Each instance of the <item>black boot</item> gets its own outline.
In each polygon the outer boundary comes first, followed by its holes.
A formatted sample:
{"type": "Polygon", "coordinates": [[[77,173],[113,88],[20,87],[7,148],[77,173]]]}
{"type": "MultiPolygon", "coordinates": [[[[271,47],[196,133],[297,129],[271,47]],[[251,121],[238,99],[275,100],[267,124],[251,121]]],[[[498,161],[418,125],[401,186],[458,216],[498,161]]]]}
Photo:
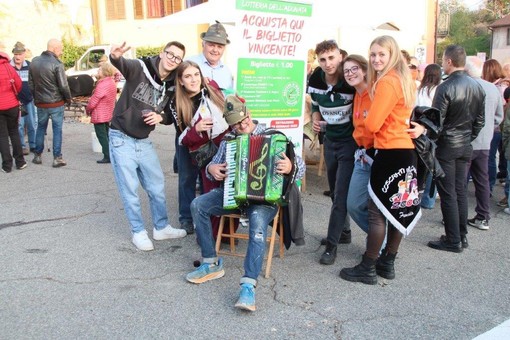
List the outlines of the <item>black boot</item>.
{"type": "Polygon", "coordinates": [[[343,268],[340,272],[340,277],[347,281],[356,282],[360,282],[373,285],[377,284],[377,277],[376,273],[375,266],[376,261],[368,257],[364,253],[363,258],[361,263],[352,268],[343,268]]]}
{"type": "Polygon", "coordinates": [[[388,253],[386,249],[384,249],[381,254],[376,263],[376,271],[377,275],[390,280],[395,278],[394,263],[397,253],[393,254],[388,253]]]}
{"type": "Polygon", "coordinates": [[[332,244],[328,242],[326,245],[326,248],[320,259],[320,263],[326,265],[332,265],[335,261],[337,253],[337,246],[332,244]]]}

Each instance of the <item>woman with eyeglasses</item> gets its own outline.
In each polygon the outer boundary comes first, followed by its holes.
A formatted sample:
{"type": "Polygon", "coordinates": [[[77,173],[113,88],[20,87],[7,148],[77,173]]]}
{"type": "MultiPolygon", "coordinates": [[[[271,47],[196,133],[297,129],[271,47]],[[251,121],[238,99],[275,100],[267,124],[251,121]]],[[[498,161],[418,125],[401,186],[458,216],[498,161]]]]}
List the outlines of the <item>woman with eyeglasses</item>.
{"type": "Polygon", "coordinates": [[[409,234],[421,216],[417,179],[417,156],[413,142],[408,132],[412,110],[415,102],[416,88],[408,67],[401,55],[397,42],[391,36],[380,36],[371,43],[369,53],[369,62],[367,75],[368,93],[372,103],[364,121],[367,132],[373,134],[375,150],[368,187],[370,199],[368,203],[369,228],[366,251],[363,255],[362,262],[351,268],[344,268],[339,272],[342,278],[349,281],[370,284],[377,284],[377,274],[389,280],[395,278],[394,263],[403,234],[409,234]],[[387,233],[386,248],[379,254],[387,233]]]}
{"type": "Polygon", "coordinates": [[[359,55],[348,55],[343,63],[343,71],[344,77],[348,84],[355,88],[356,92],[353,104],[353,123],[354,127],[353,136],[358,146],[358,148],[355,153],[354,167],[349,187],[347,201],[347,209],[350,216],[362,230],[368,233],[368,202],[369,198],[368,189],[368,185],[374,153],[374,139],[372,134],[366,130],[364,121],[368,114],[370,108],[371,102],[367,89],[367,78],[368,63],[366,59],[359,55]]]}
{"type": "MultiPolygon", "coordinates": [[[[220,182],[212,181],[206,176],[205,167],[199,168],[192,156],[193,152],[211,141],[218,147],[224,135],[229,131],[229,127],[223,116],[224,99],[221,91],[214,81],[206,82],[199,66],[195,62],[188,60],[182,62],[177,69],[175,96],[170,105],[172,110],[176,113],[176,120],[178,128],[182,132],[179,136],[179,143],[187,148],[189,152],[188,157],[183,157],[182,151],[178,158],[179,177],[189,177],[199,172],[201,177],[204,194],[219,186],[220,182]],[[197,170],[191,172],[184,170],[193,168],[197,170]]],[[[218,220],[213,222],[214,238],[217,233],[218,220]]],[[[182,183],[188,182],[195,186],[196,176],[187,181],[178,181],[182,183]]]]}

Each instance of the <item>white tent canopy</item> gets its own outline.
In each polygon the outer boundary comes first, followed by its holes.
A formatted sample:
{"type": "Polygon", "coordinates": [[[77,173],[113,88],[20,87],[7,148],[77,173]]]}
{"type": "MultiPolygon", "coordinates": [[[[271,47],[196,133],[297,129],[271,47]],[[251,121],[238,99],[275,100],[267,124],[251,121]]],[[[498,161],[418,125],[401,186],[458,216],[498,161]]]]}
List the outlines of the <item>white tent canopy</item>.
{"type": "Polygon", "coordinates": [[[215,0],[210,0],[210,1],[197,5],[162,18],[154,22],[157,25],[197,24],[210,24],[215,23],[216,20],[224,24],[234,24],[236,19],[235,14],[235,2],[232,0],[223,0],[219,1],[215,0]]]}
{"type": "MultiPolygon", "coordinates": [[[[376,11],[364,11],[364,9],[369,8],[373,0],[359,0],[348,5],[342,4],[339,2],[328,0],[311,0],[309,1],[296,1],[299,2],[308,2],[312,4],[312,21],[319,24],[335,26],[367,26],[376,27],[386,22],[398,23],[398,17],[390,3],[402,3],[408,0],[388,0],[387,3],[376,11]],[[365,16],[363,20],[351,13],[363,12],[365,16]]],[[[209,1],[186,9],[154,21],[156,25],[198,24],[212,24],[217,20],[225,24],[234,24],[236,20],[235,11],[235,0],[209,0],[209,1]]]]}

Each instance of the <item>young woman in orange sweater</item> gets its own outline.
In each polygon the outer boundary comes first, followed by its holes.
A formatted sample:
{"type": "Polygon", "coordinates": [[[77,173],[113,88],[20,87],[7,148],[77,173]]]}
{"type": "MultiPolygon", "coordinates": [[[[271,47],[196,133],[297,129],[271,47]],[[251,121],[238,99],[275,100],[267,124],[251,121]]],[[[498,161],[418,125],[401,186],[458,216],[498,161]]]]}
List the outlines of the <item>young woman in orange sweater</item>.
{"type": "Polygon", "coordinates": [[[349,186],[347,201],[347,209],[350,216],[362,230],[368,233],[369,228],[368,215],[368,203],[369,199],[368,186],[375,149],[374,148],[374,135],[365,128],[365,123],[371,104],[371,100],[368,91],[367,77],[368,65],[367,60],[362,56],[353,54],[347,56],[343,62],[343,69],[344,77],[348,84],[356,89],[356,93],[354,98],[352,118],[354,127],[353,136],[358,147],[355,153],[354,167],[349,186]]]}
{"type": "Polygon", "coordinates": [[[361,263],[352,268],[343,268],[339,274],[345,280],[370,284],[377,284],[377,274],[390,280],[395,277],[394,262],[402,236],[409,234],[421,216],[417,179],[417,155],[409,133],[411,113],[415,102],[416,88],[407,65],[402,58],[397,42],[391,36],[382,36],[375,39],[370,45],[367,83],[372,104],[365,120],[365,129],[374,135],[374,146],[376,150],[373,160],[368,188],[370,197],[368,209],[369,213],[369,227],[367,247],[361,263]],[[378,256],[385,237],[387,223],[387,245],[378,256]]]}

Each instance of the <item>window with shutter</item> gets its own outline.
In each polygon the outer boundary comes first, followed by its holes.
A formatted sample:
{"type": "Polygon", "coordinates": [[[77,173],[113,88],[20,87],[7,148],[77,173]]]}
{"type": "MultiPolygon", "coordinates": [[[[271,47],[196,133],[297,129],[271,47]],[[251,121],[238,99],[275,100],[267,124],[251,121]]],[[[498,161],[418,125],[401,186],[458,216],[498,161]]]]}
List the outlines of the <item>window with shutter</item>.
{"type": "Polygon", "coordinates": [[[183,9],[182,2],[184,1],[178,0],[164,0],[164,14],[165,16],[168,15],[181,11],[183,9]]]}
{"type": "Polygon", "coordinates": [[[134,12],[134,18],[137,19],[144,19],[143,4],[143,0],[133,0],[134,12]]]}
{"type": "Polygon", "coordinates": [[[107,20],[113,20],[126,19],[125,8],[125,0],[106,0],[106,16],[107,20]]]}

